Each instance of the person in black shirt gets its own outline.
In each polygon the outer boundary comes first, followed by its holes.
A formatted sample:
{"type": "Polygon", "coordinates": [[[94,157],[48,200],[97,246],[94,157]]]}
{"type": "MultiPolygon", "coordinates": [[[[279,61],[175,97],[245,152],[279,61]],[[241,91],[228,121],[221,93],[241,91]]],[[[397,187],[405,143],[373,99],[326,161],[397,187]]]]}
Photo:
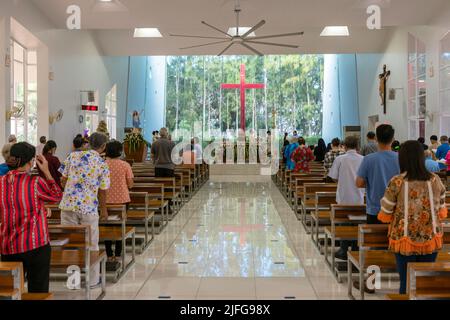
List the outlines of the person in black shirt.
{"type": "Polygon", "coordinates": [[[325,142],[321,137],[318,141],[318,145],[317,146],[314,150],[315,161],[320,162],[324,161],[325,156],[327,148],[325,142]]]}

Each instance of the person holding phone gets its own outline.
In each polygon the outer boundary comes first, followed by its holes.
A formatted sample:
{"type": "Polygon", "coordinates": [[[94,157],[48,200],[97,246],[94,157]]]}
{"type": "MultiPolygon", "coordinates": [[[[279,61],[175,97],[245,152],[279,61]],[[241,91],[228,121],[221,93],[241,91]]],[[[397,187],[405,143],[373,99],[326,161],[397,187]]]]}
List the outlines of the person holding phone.
{"type": "Polygon", "coordinates": [[[51,251],[46,212],[44,202],[59,202],[63,196],[60,188],[50,173],[47,160],[41,155],[36,155],[36,148],[24,141],[11,146],[10,156],[7,162],[10,171],[4,176],[0,178],[0,217],[1,221],[0,236],[0,246],[1,260],[5,262],[22,262],[28,285],[28,293],[49,293],[49,283],[51,251]],[[43,174],[43,177],[31,176],[31,170],[36,165],[43,174]]]}

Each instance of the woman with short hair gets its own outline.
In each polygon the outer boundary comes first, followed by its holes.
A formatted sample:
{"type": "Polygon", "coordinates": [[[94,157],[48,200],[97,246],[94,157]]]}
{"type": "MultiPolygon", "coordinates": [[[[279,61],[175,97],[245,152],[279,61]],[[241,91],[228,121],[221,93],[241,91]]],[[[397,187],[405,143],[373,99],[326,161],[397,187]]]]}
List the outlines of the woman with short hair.
{"type": "Polygon", "coordinates": [[[48,293],[49,289],[50,262],[51,252],[46,211],[44,206],[45,202],[59,202],[62,197],[62,191],[49,172],[47,160],[41,155],[36,155],[35,147],[27,143],[23,142],[12,146],[8,163],[10,170],[7,175],[0,178],[0,215],[2,224],[0,230],[1,260],[5,262],[22,262],[28,285],[28,293],[48,293]],[[44,178],[30,175],[35,161],[39,169],[43,172],[44,178]]]}
{"type": "Polygon", "coordinates": [[[447,218],[447,209],[445,203],[445,196],[446,190],[439,177],[425,168],[425,158],[422,144],[417,141],[408,141],[401,145],[399,153],[399,161],[401,174],[392,178],[381,201],[381,210],[377,218],[384,223],[390,223],[389,234],[389,248],[396,254],[397,268],[400,275],[400,294],[406,294],[407,274],[407,264],[413,262],[435,262],[438,252],[443,247],[443,236],[442,219],[447,218]]]}
{"type": "MultiPolygon", "coordinates": [[[[108,165],[110,172],[110,179],[111,183],[110,187],[106,192],[106,203],[114,205],[122,205],[130,203],[131,199],[130,198],[129,191],[133,186],[133,181],[134,177],[131,166],[127,162],[120,159],[123,151],[123,145],[118,141],[109,141],[106,146],[106,164],[108,165]]],[[[113,254],[112,246],[113,242],[111,241],[105,241],[105,246],[109,262],[113,262],[120,258],[122,254],[122,241],[114,241],[115,249],[113,254]]]]}

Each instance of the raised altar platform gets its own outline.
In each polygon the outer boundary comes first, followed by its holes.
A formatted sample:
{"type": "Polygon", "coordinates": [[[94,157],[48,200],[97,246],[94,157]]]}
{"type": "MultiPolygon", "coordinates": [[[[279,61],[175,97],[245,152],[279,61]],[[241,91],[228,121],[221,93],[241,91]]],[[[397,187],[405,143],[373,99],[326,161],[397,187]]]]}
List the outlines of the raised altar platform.
{"type": "Polygon", "coordinates": [[[214,182],[267,182],[271,180],[271,175],[263,175],[260,171],[266,172],[270,172],[270,167],[257,164],[217,164],[210,166],[210,180],[214,182]]]}

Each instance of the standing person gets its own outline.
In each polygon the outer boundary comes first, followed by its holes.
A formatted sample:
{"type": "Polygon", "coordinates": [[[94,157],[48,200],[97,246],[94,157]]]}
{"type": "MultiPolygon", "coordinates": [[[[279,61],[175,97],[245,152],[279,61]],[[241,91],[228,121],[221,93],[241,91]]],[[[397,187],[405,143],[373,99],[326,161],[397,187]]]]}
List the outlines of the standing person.
{"type": "MultiPolygon", "coordinates": [[[[110,174],[108,166],[100,155],[105,149],[108,137],[101,133],[93,133],[90,137],[90,146],[93,150],[75,152],[71,153],[61,166],[60,171],[62,175],[61,183],[65,188],[63,198],[60,204],[62,225],[85,225],[90,226],[91,234],[91,242],[90,251],[99,251],[99,210],[102,221],[108,218],[106,206],[106,191],[110,186],[110,174]]],[[[99,271],[99,265],[91,274],[90,283],[92,287],[96,287],[100,284],[99,271]]]]}
{"type": "Polygon", "coordinates": [[[0,215],[2,223],[0,229],[1,261],[8,262],[22,262],[28,285],[28,293],[49,293],[49,285],[51,250],[45,206],[45,202],[60,202],[62,195],[61,190],[50,173],[46,159],[41,155],[36,155],[35,147],[27,143],[23,142],[12,146],[8,163],[11,170],[8,174],[0,179],[0,215]],[[34,165],[35,156],[38,168],[43,172],[44,178],[29,175],[34,165]]]}
{"type": "MultiPolygon", "coordinates": [[[[328,174],[329,177],[338,183],[336,198],[337,204],[346,205],[364,205],[364,189],[357,188],[354,181],[356,180],[358,171],[364,158],[363,156],[357,153],[358,145],[358,138],[354,136],[349,136],[344,140],[344,145],[346,153],[336,158],[328,174]]],[[[342,260],[347,260],[347,255],[348,247],[351,246],[353,251],[357,251],[357,245],[356,241],[341,241],[341,246],[338,252],[336,252],[335,257],[342,260]]]]}
{"type": "Polygon", "coordinates": [[[425,138],[421,137],[419,137],[417,141],[422,145],[423,149],[423,150],[427,150],[429,149],[428,145],[425,144],[425,138]]]}
{"type": "MultiPolygon", "coordinates": [[[[449,140],[448,136],[442,136],[440,139],[441,144],[438,148],[436,152],[436,156],[437,160],[444,160],[450,150],[449,140]]],[[[440,163],[440,166],[441,170],[447,169],[447,165],[440,163]]]]}
{"type": "Polygon", "coordinates": [[[399,153],[399,161],[401,174],[394,177],[390,182],[381,201],[381,209],[377,218],[384,223],[390,223],[389,234],[389,248],[396,254],[397,269],[400,276],[400,294],[406,294],[407,274],[408,263],[417,262],[435,262],[439,251],[443,245],[443,230],[441,220],[447,218],[447,209],[445,203],[445,188],[438,176],[426,171],[423,147],[418,141],[407,141],[402,146],[399,153]]]}
{"type": "Polygon", "coordinates": [[[328,152],[326,154],[324,160],[324,167],[328,172],[331,168],[334,162],[337,157],[342,155],[345,154],[340,148],[341,143],[339,138],[334,138],[332,141],[331,146],[332,144],[332,149],[328,152]]]}
{"type": "Polygon", "coordinates": [[[378,151],[376,138],[376,134],[374,132],[370,131],[367,135],[367,143],[361,150],[361,155],[366,156],[370,154],[374,153],[378,151]]]}
{"type": "Polygon", "coordinates": [[[395,140],[394,140],[391,146],[391,150],[394,152],[398,153],[399,152],[400,148],[401,145],[399,141],[395,140]]]}
{"type": "Polygon", "coordinates": [[[36,154],[39,155],[43,154],[43,150],[45,146],[46,142],[47,144],[47,138],[45,136],[41,136],[43,137],[40,137],[40,143],[36,148],[36,154]]]}
{"type": "Polygon", "coordinates": [[[155,167],[155,177],[174,177],[174,173],[175,165],[172,160],[172,152],[175,146],[175,143],[169,139],[169,134],[167,128],[162,128],[160,131],[161,138],[154,142],[151,149],[151,153],[152,157],[155,167]]]}
{"type": "Polygon", "coordinates": [[[314,152],[315,160],[316,162],[320,162],[324,161],[327,147],[326,146],[325,142],[321,137],[318,141],[318,145],[315,147],[314,152]]]}
{"type": "Polygon", "coordinates": [[[82,151],[84,142],[84,139],[82,135],[80,134],[79,134],[74,138],[73,143],[72,152],[78,151],[82,151]]]}
{"type": "MultiPolygon", "coordinates": [[[[392,178],[400,173],[400,169],[398,159],[398,154],[391,150],[393,139],[394,141],[395,129],[390,125],[383,124],[379,126],[376,131],[376,135],[378,143],[378,152],[370,154],[365,157],[357,173],[356,184],[357,188],[366,188],[366,200],[367,224],[380,224],[377,216],[381,209],[380,200],[382,199],[389,182],[392,178]]],[[[375,293],[366,286],[364,290],[368,293],[375,293]]],[[[354,287],[359,289],[359,282],[354,282],[354,287]]],[[[423,150],[420,152],[423,154],[423,150]]]]}
{"type": "Polygon", "coordinates": [[[288,146],[289,146],[288,133],[286,132],[285,131],[283,141],[283,145],[281,149],[281,153],[283,157],[283,163],[287,164],[286,163],[285,151],[287,147],[288,146]]]}
{"type": "MultiPolygon", "coordinates": [[[[395,131],[391,125],[380,125],[376,131],[379,151],[365,157],[357,173],[356,186],[359,188],[366,188],[367,208],[367,224],[376,224],[379,222],[377,216],[381,208],[380,203],[389,182],[392,178],[400,173],[400,169],[398,159],[398,154],[392,151],[391,150],[391,145],[394,139],[395,131]]],[[[423,150],[421,152],[423,155],[423,150]]]]}
{"type": "Polygon", "coordinates": [[[198,137],[194,137],[193,140],[194,151],[195,153],[196,164],[202,164],[203,162],[203,150],[198,137]]]}
{"type": "MultiPolygon", "coordinates": [[[[53,178],[56,182],[60,188],[62,188],[61,181],[61,174],[59,171],[59,169],[61,165],[60,160],[55,156],[57,148],[57,144],[53,140],[49,140],[44,147],[42,155],[45,157],[48,163],[48,168],[53,178]]],[[[39,175],[44,178],[45,177],[45,173],[41,170],[38,168],[39,175]]]]}
{"type": "Polygon", "coordinates": [[[430,150],[426,150],[424,151],[425,157],[425,166],[428,171],[432,173],[436,173],[441,171],[440,168],[439,164],[438,162],[433,160],[433,154],[430,150]]]}
{"type": "MultiPolygon", "coordinates": [[[[131,166],[127,162],[120,159],[123,151],[122,143],[118,141],[109,141],[106,146],[106,164],[108,165],[110,173],[110,189],[107,190],[106,195],[106,200],[107,204],[118,205],[123,205],[128,204],[131,202],[129,191],[133,186],[133,181],[134,177],[131,166]]],[[[105,241],[105,246],[107,255],[109,261],[114,262],[121,258],[123,245],[122,241],[115,241],[115,247],[114,254],[112,249],[113,241],[105,241]]]]}
{"type": "Polygon", "coordinates": [[[432,152],[436,152],[437,150],[440,145],[438,141],[438,137],[436,135],[432,135],[430,138],[430,147],[432,152]]]}
{"type": "Polygon", "coordinates": [[[15,135],[13,134],[11,134],[8,138],[8,143],[12,144],[16,144],[17,143],[17,139],[15,135]]]}
{"type": "Polygon", "coordinates": [[[312,150],[308,147],[306,147],[306,142],[304,138],[300,137],[298,140],[299,147],[292,153],[291,160],[295,163],[295,167],[294,172],[304,173],[308,173],[310,172],[309,163],[310,162],[314,160],[314,156],[312,150]]]}
{"type": "Polygon", "coordinates": [[[294,170],[295,166],[295,162],[294,161],[293,162],[291,157],[293,153],[299,146],[298,139],[294,137],[292,137],[288,140],[290,140],[290,144],[286,147],[284,151],[284,155],[286,159],[286,169],[292,171],[290,170],[294,170]]]}
{"type": "Polygon", "coordinates": [[[0,177],[6,175],[10,170],[10,169],[7,164],[10,156],[10,149],[11,151],[12,144],[8,143],[4,145],[2,149],[2,155],[5,161],[5,163],[1,164],[0,167],[0,177]]]}

